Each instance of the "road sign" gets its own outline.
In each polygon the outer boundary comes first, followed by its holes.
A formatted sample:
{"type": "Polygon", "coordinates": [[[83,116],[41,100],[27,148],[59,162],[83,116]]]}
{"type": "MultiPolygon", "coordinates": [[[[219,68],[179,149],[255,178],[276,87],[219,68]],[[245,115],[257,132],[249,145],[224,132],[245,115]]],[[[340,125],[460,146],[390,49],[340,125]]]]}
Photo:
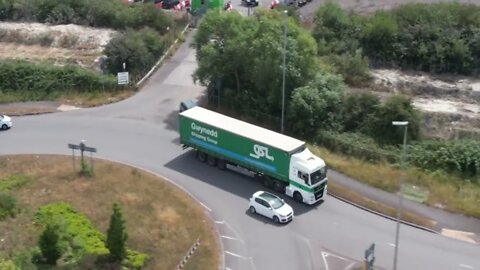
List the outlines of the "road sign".
{"type": "Polygon", "coordinates": [[[365,259],[366,269],[369,270],[373,270],[373,265],[375,260],[374,251],[375,245],[373,242],[369,248],[365,250],[365,259]]]}
{"type": "Polygon", "coordinates": [[[121,72],[117,73],[117,80],[119,85],[124,85],[129,83],[129,73],[127,72],[121,72]]]}

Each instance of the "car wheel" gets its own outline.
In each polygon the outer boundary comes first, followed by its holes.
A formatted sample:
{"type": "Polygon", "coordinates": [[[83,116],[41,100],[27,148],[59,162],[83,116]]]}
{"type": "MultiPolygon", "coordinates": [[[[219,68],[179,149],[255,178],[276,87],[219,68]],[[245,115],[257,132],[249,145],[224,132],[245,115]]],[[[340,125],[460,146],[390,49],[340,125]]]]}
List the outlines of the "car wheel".
{"type": "Polygon", "coordinates": [[[297,191],[295,191],[293,195],[294,200],[296,200],[298,202],[303,202],[303,198],[301,194],[297,191]]]}
{"type": "Polygon", "coordinates": [[[256,209],[252,206],[249,207],[249,211],[251,214],[255,214],[256,213],[256,209]]]}
{"type": "Polygon", "coordinates": [[[278,217],[277,216],[273,216],[273,222],[275,223],[279,223],[280,222],[278,217]]]}
{"type": "Polygon", "coordinates": [[[207,156],[204,152],[200,151],[197,151],[197,159],[201,162],[205,162],[207,158],[207,156]]]}
{"type": "Polygon", "coordinates": [[[7,130],[8,128],[9,127],[5,124],[2,125],[2,130],[7,130]]]}
{"type": "Polygon", "coordinates": [[[211,166],[215,166],[217,162],[217,158],[213,156],[209,155],[208,155],[207,159],[207,163],[211,166]]]}

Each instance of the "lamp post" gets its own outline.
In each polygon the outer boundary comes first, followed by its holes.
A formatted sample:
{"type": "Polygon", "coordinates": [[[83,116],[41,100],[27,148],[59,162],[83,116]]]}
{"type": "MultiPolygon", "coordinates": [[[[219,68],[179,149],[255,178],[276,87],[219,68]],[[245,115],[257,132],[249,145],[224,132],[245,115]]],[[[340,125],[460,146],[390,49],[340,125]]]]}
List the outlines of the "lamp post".
{"type": "Polygon", "coordinates": [[[284,131],[284,117],[285,111],[284,113],[285,107],[285,90],[286,70],[286,57],[287,51],[286,53],[287,47],[287,43],[288,23],[288,11],[284,9],[284,13],[286,16],[284,27],[284,38],[283,59],[283,72],[282,93],[282,101],[281,122],[281,132],[283,135],[284,131]]]}
{"type": "Polygon", "coordinates": [[[400,185],[399,200],[397,212],[396,230],[395,243],[394,259],[393,270],[397,270],[397,265],[399,238],[400,223],[401,219],[401,214],[403,199],[403,186],[405,170],[405,159],[406,145],[408,125],[408,121],[394,121],[391,123],[395,126],[403,126],[404,128],[403,145],[401,157],[401,162],[402,174],[400,178],[400,185]]]}

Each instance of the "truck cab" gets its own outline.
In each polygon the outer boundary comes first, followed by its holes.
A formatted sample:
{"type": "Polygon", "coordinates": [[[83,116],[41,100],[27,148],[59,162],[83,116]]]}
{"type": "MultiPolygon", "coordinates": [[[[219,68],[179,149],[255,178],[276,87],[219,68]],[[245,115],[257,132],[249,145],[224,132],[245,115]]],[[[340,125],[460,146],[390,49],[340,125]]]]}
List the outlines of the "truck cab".
{"type": "Polygon", "coordinates": [[[290,160],[289,179],[289,186],[286,187],[285,193],[289,196],[293,197],[294,199],[311,205],[323,199],[327,192],[327,168],[325,162],[320,158],[311,153],[308,148],[304,148],[302,151],[292,155],[290,160]]]}

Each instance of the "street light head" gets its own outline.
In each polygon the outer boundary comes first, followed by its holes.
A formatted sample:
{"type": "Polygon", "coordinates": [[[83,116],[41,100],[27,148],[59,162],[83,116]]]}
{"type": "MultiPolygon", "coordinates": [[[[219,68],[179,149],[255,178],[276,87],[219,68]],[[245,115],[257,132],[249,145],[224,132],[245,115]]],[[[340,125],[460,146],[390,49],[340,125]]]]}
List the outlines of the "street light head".
{"type": "Polygon", "coordinates": [[[407,126],[409,122],[407,121],[392,121],[392,125],[399,126],[407,126]]]}

